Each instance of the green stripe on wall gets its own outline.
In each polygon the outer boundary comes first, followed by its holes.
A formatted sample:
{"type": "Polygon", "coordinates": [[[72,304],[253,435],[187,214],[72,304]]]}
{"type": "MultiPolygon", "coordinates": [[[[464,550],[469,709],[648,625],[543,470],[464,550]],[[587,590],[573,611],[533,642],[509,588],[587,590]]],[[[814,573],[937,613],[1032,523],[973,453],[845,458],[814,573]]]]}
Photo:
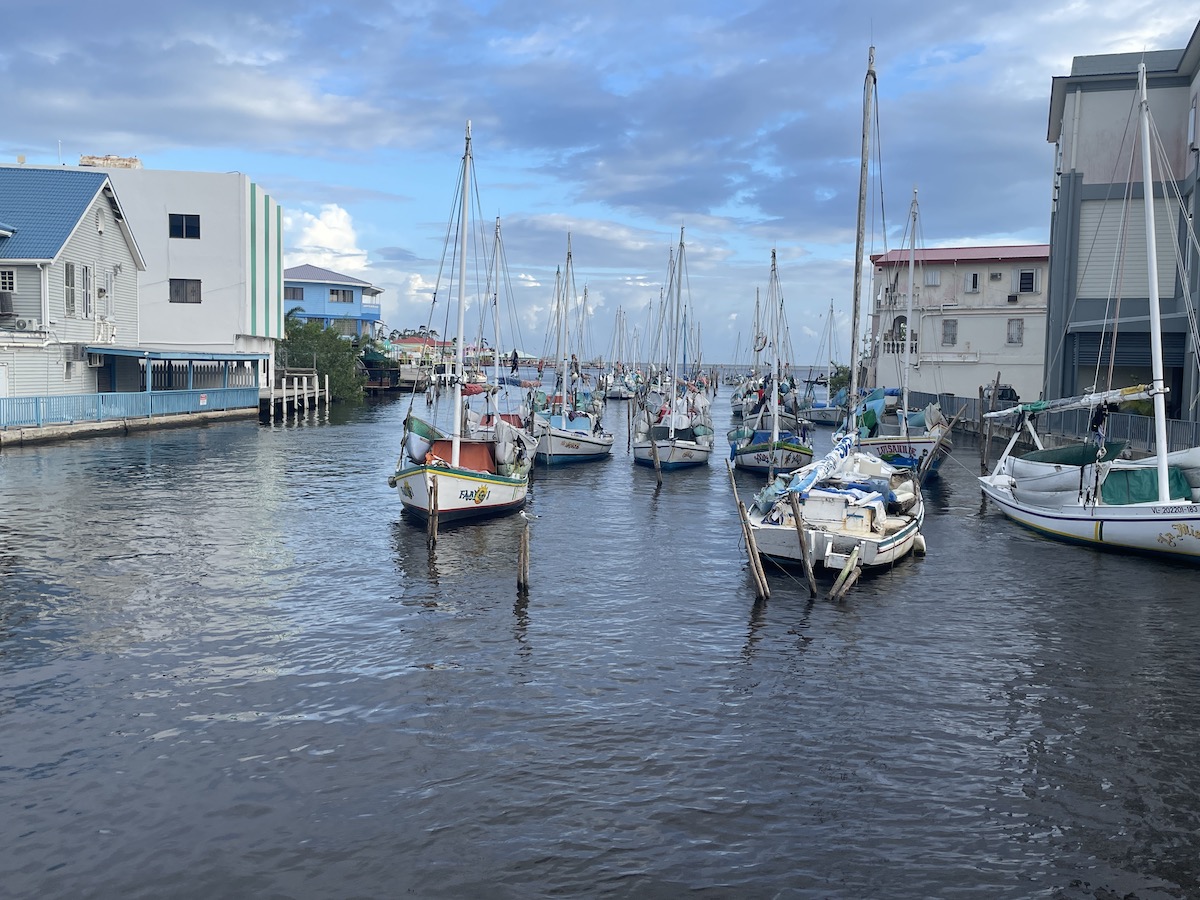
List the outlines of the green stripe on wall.
{"type": "Polygon", "coordinates": [[[282,235],[282,207],[277,204],[275,208],[276,214],[276,249],[277,271],[278,275],[276,300],[277,306],[277,318],[278,326],[275,337],[283,338],[283,301],[284,289],[282,235]]]}
{"type": "Polygon", "coordinates": [[[264,314],[265,320],[264,335],[271,335],[271,293],[270,289],[271,279],[270,264],[271,260],[270,241],[270,217],[269,213],[270,197],[263,193],[263,229],[264,287],[264,314]]]}
{"type": "Polygon", "coordinates": [[[257,229],[257,185],[252,182],[250,186],[251,193],[250,202],[250,257],[251,317],[250,332],[253,336],[258,334],[257,321],[257,242],[255,237],[257,229]]]}

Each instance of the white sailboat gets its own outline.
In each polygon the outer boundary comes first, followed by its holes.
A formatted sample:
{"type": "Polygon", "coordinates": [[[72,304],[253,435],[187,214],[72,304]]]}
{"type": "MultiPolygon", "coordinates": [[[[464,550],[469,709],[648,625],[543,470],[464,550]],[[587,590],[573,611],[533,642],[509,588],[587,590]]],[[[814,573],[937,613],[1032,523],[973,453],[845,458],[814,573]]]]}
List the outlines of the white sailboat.
{"type": "Polygon", "coordinates": [[[633,423],[632,455],[636,464],[668,470],[709,464],[714,441],[709,397],[686,377],[687,304],[684,299],[685,269],[683,232],[682,228],[677,256],[669,270],[669,291],[663,313],[669,320],[666,333],[670,351],[669,371],[658,373],[658,378],[639,398],[639,409],[633,423]]]}
{"type": "Polygon", "coordinates": [[[861,447],[880,456],[894,465],[919,469],[923,472],[935,473],[954,447],[950,427],[937,403],[931,403],[922,411],[912,412],[909,407],[908,377],[911,363],[910,356],[913,343],[913,303],[915,287],[915,259],[918,218],[917,192],[914,188],[910,209],[910,236],[907,297],[902,356],[900,402],[893,414],[880,414],[871,434],[860,441],[861,447]]]}
{"type": "Polygon", "coordinates": [[[626,316],[622,307],[618,307],[616,312],[611,359],[611,369],[606,374],[603,386],[605,398],[609,400],[631,400],[636,392],[637,374],[630,355],[626,316]]]}
{"type": "Polygon", "coordinates": [[[837,426],[846,420],[846,409],[830,391],[833,380],[834,306],[831,299],[825,331],[818,352],[824,351],[827,359],[827,366],[823,379],[811,377],[805,381],[806,390],[800,404],[800,412],[807,419],[816,425],[837,426]],[[827,396],[826,400],[821,400],[816,397],[814,387],[823,381],[827,396]]]}
{"type": "Polygon", "coordinates": [[[1151,121],[1144,63],[1139,66],[1139,130],[1144,201],[1151,357],[1151,384],[1017,406],[986,414],[991,418],[1017,417],[1018,427],[992,473],[979,479],[983,492],[1008,518],[1052,538],[1101,548],[1149,553],[1200,563],[1200,447],[1168,453],[1164,373],[1150,138],[1151,121]],[[1092,422],[1101,423],[1110,404],[1146,398],[1153,400],[1155,456],[1144,461],[1121,460],[1100,429],[1092,446],[1045,449],[1028,416],[1057,409],[1088,408],[1098,411],[1092,422]],[[1038,449],[1022,456],[1014,455],[1014,447],[1024,428],[1038,449]]]}
{"type": "MultiPolygon", "coordinates": [[[[572,333],[568,325],[574,296],[574,276],[570,234],[568,235],[566,265],[561,277],[556,277],[555,311],[557,320],[558,368],[555,387],[542,408],[532,410],[532,432],[537,438],[536,457],[538,461],[551,465],[607,459],[611,456],[614,436],[602,428],[601,420],[604,404],[600,393],[593,394],[583,383],[577,353],[570,353],[572,333]]],[[[542,393],[536,392],[533,397],[540,398],[542,393]]]]}
{"type": "MultiPolygon", "coordinates": [[[[760,555],[784,564],[806,563],[810,566],[841,570],[850,567],[876,568],[889,566],[915,549],[925,549],[920,530],[925,510],[914,471],[893,466],[875,454],[860,449],[857,424],[852,420],[847,434],[836,437],[833,449],[824,457],[793,472],[778,476],[758,494],[748,512],[748,522],[760,555]]],[[[859,314],[865,235],[867,180],[871,123],[870,114],[875,84],[874,51],[871,47],[864,89],[864,109],[854,278],[850,365],[850,396],[857,391],[859,314]]]]}
{"type": "Polygon", "coordinates": [[[451,376],[453,391],[452,429],[450,435],[408,412],[402,444],[403,449],[394,474],[388,477],[389,485],[396,489],[405,510],[425,520],[434,510],[442,522],[512,513],[525,505],[535,443],[530,436],[499,417],[491,434],[478,438],[466,437],[463,399],[465,372],[464,344],[466,293],[465,287],[473,161],[470,125],[468,121],[461,170],[457,302],[457,334],[453,369],[451,376]]]}
{"type": "Polygon", "coordinates": [[[794,470],[811,462],[813,455],[809,424],[806,420],[797,421],[795,414],[790,414],[785,428],[779,386],[783,379],[780,340],[783,329],[783,298],[779,280],[775,249],[771,253],[771,266],[768,290],[768,309],[772,315],[770,344],[771,370],[766,379],[766,401],[755,418],[743,416],[743,425],[729,431],[727,435],[731,445],[730,456],[735,468],[772,475],[776,472],[794,470]]]}

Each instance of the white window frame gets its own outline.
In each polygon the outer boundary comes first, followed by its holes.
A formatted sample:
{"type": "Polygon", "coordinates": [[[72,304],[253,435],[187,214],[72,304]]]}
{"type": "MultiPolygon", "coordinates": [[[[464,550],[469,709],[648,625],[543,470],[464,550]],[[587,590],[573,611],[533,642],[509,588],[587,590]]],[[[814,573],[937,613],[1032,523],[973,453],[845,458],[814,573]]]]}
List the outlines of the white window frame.
{"type": "Polygon", "coordinates": [[[6,291],[15,292],[15,270],[8,269],[0,270],[0,291],[6,291]]]}
{"type": "Polygon", "coordinates": [[[86,319],[91,319],[94,315],[94,297],[92,271],[92,266],[84,264],[79,266],[82,283],[82,306],[83,310],[82,317],[86,319]]]}
{"type": "Polygon", "coordinates": [[[981,273],[977,272],[970,272],[965,275],[965,287],[964,289],[966,293],[976,293],[980,292],[981,273]]]}
{"type": "Polygon", "coordinates": [[[1014,277],[1014,293],[1020,293],[1035,294],[1040,293],[1040,268],[1033,267],[1031,268],[1023,268],[1015,270],[1014,277]],[[1032,276],[1032,288],[1028,290],[1023,289],[1022,281],[1023,277],[1028,274],[1032,276]]]}
{"type": "Polygon", "coordinates": [[[73,318],[77,316],[76,293],[76,265],[72,262],[65,262],[64,267],[64,316],[73,318]]]}
{"type": "Polygon", "coordinates": [[[1009,318],[1007,321],[1007,329],[1006,342],[1008,346],[1023,346],[1023,326],[1024,322],[1023,318],[1009,318]]]}
{"type": "Polygon", "coordinates": [[[927,287],[935,287],[940,286],[940,270],[935,268],[926,268],[924,271],[923,284],[927,287]]]}

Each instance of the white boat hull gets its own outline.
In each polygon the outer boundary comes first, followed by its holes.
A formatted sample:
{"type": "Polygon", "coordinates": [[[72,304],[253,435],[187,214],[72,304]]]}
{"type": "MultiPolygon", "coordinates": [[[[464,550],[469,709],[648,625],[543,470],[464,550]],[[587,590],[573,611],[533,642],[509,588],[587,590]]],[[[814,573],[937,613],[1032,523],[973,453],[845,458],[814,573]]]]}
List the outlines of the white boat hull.
{"type": "Polygon", "coordinates": [[[944,458],[948,456],[953,447],[953,442],[948,436],[944,438],[933,435],[911,435],[906,438],[898,436],[880,436],[860,439],[859,445],[862,451],[875,455],[895,466],[915,468],[929,454],[934,454],[933,462],[929,467],[930,471],[936,471],[944,458]]]}
{"type": "Polygon", "coordinates": [[[839,407],[810,407],[800,410],[804,417],[815,424],[822,425],[835,426],[845,421],[846,417],[845,410],[839,407]]]}
{"type": "Polygon", "coordinates": [[[770,471],[781,472],[790,471],[808,465],[812,460],[812,453],[787,447],[771,447],[762,444],[732,449],[731,454],[733,464],[736,468],[752,472],[766,473],[770,471]]]}
{"type": "Polygon", "coordinates": [[[614,440],[613,435],[603,432],[596,434],[589,434],[551,427],[547,427],[539,433],[536,454],[538,461],[549,464],[591,461],[610,457],[614,440]]]}
{"type": "Polygon", "coordinates": [[[405,510],[423,519],[428,519],[432,505],[432,498],[436,490],[438,518],[442,522],[502,515],[520,510],[526,503],[528,488],[528,478],[513,478],[447,466],[416,465],[398,470],[394,477],[395,487],[405,510]]]}
{"type": "Polygon", "coordinates": [[[1200,562],[1200,502],[1178,500],[1111,506],[1100,503],[1087,506],[1078,505],[1077,492],[1043,493],[1046,503],[1059,505],[1032,505],[1027,495],[1014,494],[1011,479],[1005,474],[980,477],[981,490],[1010,519],[1033,530],[1054,538],[1096,547],[1152,553],[1200,562]]]}
{"type": "MultiPolygon", "coordinates": [[[[857,563],[865,569],[892,565],[913,551],[923,520],[923,508],[919,507],[918,515],[905,517],[904,522],[889,534],[879,535],[805,525],[805,537],[809,552],[809,563],[814,566],[838,571],[847,565],[856,547],[859,552],[857,563]]],[[[783,523],[776,525],[756,523],[753,529],[759,555],[791,565],[802,564],[803,560],[799,545],[799,538],[792,518],[788,517],[783,523]]]]}
{"type": "Polygon", "coordinates": [[[651,467],[655,465],[653,444],[656,448],[660,468],[664,470],[675,469],[708,464],[712,450],[712,446],[678,439],[662,439],[653,442],[647,439],[633,441],[632,450],[635,463],[651,467]]]}

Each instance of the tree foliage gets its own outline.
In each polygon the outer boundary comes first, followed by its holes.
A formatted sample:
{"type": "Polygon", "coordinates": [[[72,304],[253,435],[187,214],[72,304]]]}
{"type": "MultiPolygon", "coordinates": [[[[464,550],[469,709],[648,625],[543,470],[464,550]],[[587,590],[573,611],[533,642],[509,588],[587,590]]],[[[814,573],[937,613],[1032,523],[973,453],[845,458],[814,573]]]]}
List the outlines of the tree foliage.
{"type": "Polygon", "coordinates": [[[362,399],[365,377],[357,366],[359,350],[355,343],[346,339],[335,330],[323,327],[319,322],[302,320],[290,313],[285,320],[285,338],[277,342],[275,352],[276,366],[287,368],[314,368],[322,382],[327,375],[332,400],[356,402],[362,399]]]}
{"type": "Polygon", "coordinates": [[[850,370],[849,366],[835,364],[831,374],[828,389],[829,396],[832,398],[840,390],[844,388],[848,390],[850,379],[850,370]]]}

